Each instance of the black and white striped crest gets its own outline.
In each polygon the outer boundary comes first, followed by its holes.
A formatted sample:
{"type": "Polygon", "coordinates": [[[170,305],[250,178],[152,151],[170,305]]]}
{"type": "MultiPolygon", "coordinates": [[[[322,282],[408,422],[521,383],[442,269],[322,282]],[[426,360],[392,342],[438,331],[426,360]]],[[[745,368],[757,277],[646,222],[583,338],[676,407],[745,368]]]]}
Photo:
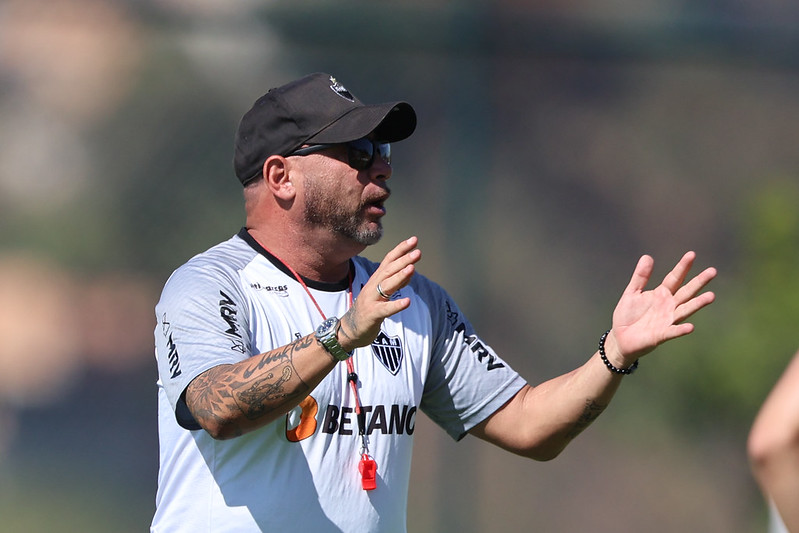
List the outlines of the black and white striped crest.
{"type": "Polygon", "coordinates": [[[397,375],[403,359],[403,353],[402,344],[399,337],[395,336],[389,337],[382,330],[371,345],[373,354],[393,375],[397,375]]]}

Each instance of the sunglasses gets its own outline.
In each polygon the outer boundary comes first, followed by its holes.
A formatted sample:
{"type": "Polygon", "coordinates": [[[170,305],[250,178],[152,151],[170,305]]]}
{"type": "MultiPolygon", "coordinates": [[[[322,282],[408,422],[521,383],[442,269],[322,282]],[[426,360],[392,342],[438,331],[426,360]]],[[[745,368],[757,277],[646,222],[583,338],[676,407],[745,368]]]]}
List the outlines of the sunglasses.
{"type": "Polygon", "coordinates": [[[334,144],[314,144],[291,152],[286,156],[304,156],[343,144],[347,147],[347,161],[349,166],[354,169],[361,171],[370,168],[374,162],[375,154],[377,154],[386,164],[390,165],[391,161],[391,156],[390,143],[383,143],[365,138],[361,138],[356,140],[344,143],[334,144]]]}

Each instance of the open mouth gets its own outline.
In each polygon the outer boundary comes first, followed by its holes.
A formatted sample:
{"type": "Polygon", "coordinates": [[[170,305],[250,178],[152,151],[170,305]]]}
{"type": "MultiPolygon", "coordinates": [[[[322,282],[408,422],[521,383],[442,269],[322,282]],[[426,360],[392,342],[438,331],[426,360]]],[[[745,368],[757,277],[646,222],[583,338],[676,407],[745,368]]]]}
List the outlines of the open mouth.
{"type": "Polygon", "coordinates": [[[381,216],[385,215],[386,211],[383,201],[379,201],[375,202],[370,202],[366,204],[366,212],[371,215],[377,216],[381,216]]]}
{"type": "Polygon", "coordinates": [[[385,196],[374,198],[369,201],[365,203],[365,208],[366,212],[372,215],[381,216],[385,215],[386,212],[385,203],[388,198],[388,195],[385,196]]]}

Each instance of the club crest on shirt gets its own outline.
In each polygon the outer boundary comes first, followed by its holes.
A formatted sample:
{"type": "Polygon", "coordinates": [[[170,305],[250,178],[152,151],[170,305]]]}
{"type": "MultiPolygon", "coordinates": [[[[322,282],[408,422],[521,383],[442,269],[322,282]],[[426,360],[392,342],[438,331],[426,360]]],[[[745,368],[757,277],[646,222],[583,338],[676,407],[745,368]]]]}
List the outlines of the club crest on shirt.
{"type": "Polygon", "coordinates": [[[371,348],[374,357],[383,364],[386,369],[394,375],[397,375],[402,363],[404,354],[401,339],[397,336],[388,336],[385,332],[381,331],[372,343],[371,348]]]}

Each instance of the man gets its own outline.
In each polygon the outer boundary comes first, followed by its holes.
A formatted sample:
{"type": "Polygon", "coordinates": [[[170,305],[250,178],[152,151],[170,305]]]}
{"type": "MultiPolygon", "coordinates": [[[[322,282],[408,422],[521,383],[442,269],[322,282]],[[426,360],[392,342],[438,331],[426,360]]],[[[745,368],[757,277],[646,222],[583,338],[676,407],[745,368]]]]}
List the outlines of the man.
{"type": "Polygon", "coordinates": [[[160,474],[153,532],[291,531],[403,532],[405,527],[412,440],[418,408],[457,440],[469,433],[518,454],[540,460],[551,460],[605,408],[625,375],[635,369],[638,359],[664,341],[691,333],[693,326],[684,320],[713,300],[713,292],[700,293],[716,272],[711,267],[685,283],[695,255],[688,252],[655,290],[643,291],[653,270],[652,258],[642,257],[613,315],[612,329],[601,338],[598,352],[576,370],[535,387],[528,384],[480,338],[444,289],[415,272],[421,255],[415,236],[398,243],[378,265],[357,255],[380,238],[390,175],[390,143],[409,137],[416,127],[416,112],[405,102],[365,106],[333,77],[316,73],[267,92],[242,118],[236,137],[234,168],[244,187],[246,225],[236,236],[191,259],[169,278],[157,307],[156,347],[159,375],[160,474]]]}

